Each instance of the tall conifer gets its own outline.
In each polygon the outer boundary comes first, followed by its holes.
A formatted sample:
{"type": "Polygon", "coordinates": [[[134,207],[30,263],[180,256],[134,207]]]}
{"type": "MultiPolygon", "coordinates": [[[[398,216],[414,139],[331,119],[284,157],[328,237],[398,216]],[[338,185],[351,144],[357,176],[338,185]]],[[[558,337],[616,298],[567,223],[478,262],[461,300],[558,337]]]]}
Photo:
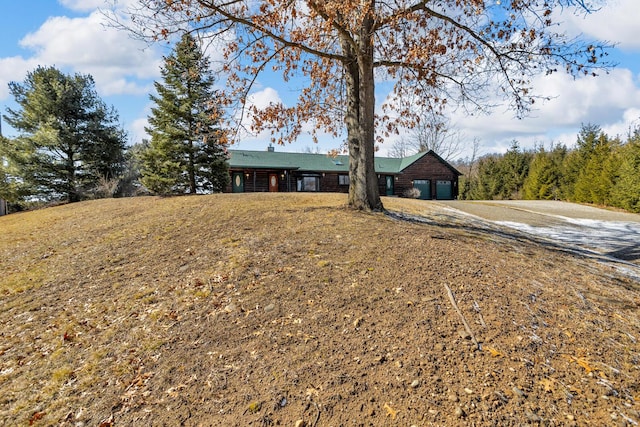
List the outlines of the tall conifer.
{"type": "Polygon", "coordinates": [[[21,133],[14,139],[3,139],[2,153],[15,168],[20,185],[29,192],[29,196],[45,199],[65,198],[71,203],[93,194],[100,180],[118,180],[123,168],[126,134],[120,127],[118,115],[113,107],[109,108],[97,95],[93,78],[89,75],[66,75],[53,67],[39,67],[28,73],[24,83],[12,82],[8,86],[18,105],[16,110],[8,109],[7,122],[21,133]]]}
{"type": "Polygon", "coordinates": [[[161,194],[172,194],[206,192],[220,192],[227,184],[229,179],[226,158],[226,140],[224,132],[219,127],[220,111],[216,102],[216,94],[213,88],[214,80],[209,61],[191,35],[187,33],[183,35],[171,54],[167,57],[161,70],[162,82],[154,82],[157,95],[152,95],[151,99],[156,105],[152,108],[147,131],[151,136],[148,148],[141,154],[142,172],[142,182],[151,191],[161,194]]]}
{"type": "Polygon", "coordinates": [[[618,172],[619,176],[611,192],[614,205],[633,212],[640,212],[640,131],[636,130],[634,134],[630,136],[628,142],[620,149],[620,166],[618,172]]]}

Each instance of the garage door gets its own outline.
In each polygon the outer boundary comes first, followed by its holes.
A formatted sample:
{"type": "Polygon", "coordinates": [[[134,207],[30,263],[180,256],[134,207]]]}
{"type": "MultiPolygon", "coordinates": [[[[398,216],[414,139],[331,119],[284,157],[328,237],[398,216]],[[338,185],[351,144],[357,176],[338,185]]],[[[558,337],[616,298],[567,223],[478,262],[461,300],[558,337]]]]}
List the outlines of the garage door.
{"type": "Polygon", "coordinates": [[[436,199],[441,200],[451,200],[453,195],[452,188],[452,181],[444,180],[437,180],[436,185],[436,199]]]}
{"type": "Polygon", "coordinates": [[[431,199],[431,189],[430,180],[414,180],[413,183],[414,188],[417,188],[421,193],[419,198],[425,200],[427,200],[431,199]]]}

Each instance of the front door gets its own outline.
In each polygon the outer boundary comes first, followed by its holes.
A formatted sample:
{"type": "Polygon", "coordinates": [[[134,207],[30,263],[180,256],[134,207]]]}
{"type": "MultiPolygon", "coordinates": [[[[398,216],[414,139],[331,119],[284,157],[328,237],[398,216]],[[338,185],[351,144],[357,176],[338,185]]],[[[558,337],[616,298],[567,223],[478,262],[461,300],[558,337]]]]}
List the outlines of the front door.
{"type": "Polygon", "coordinates": [[[278,192],[278,175],[276,174],[269,174],[269,191],[272,192],[278,192]]]}
{"type": "Polygon", "coordinates": [[[393,196],[394,194],[394,177],[390,175],[387,175],[386,178],[386,195],[389,196],[393,196]]]}
{"type": "Polygon", "coordinates": [[[240,193],[244,192],[244,176],[242,172],[234,172],[232,176],[232,192],[235,193],[240,193]]]}

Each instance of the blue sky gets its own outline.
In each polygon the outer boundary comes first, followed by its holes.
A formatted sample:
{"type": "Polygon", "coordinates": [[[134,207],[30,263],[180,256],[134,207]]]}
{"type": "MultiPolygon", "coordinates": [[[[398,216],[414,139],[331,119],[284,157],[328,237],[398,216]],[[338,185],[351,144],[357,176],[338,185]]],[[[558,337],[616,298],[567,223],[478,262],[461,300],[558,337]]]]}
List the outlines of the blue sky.
{"type": "MultiPolygon", "coordinates": [[[[26,73],[41,65],[53,65],[67,73],[92,74],[98,91],[104,101],[119,111],[122,124],[129,134],[130,143],[138,142],[145,137],[144,128],[150,105],[148,95],[153,89],[153,81],[159,78],[159,69],[167,47],[157,46],[149,47],[123,33],[104,25],[104,16],[97,10],[104,5],[104,0],[22,0],[3,2],[0,17],[0,109],[15,105],[8,89],[8,81],[24,81],[26,73]]],[[[609,0],[599,12],[586,17],[565,13],[561,18],[566,30],[573,34],[583,34],[587,37],[614,42],[618,45],[611,53],[611,59],[619,65],[607,75],[574,79],[561,73],[535,79],[537,93],[554,97],[551,101],[539,103],[529,118],[517,121],[506,107],[496,107],[489,116],[482,115],[466,116],[459,112],[451,112],[451,124],[466,141],[479,140],[481,154],[505,151],[515,138],[524,147],[531,147],[535,144],[563,143],[572,146],[582,122],[598,124],[610,135],[625,135],[630,126],[640,126],[640,40],[637,21],[640,17],[637,0],[609,0]]],[[[295,94],[277,78],[264,76],[256,87],[252,100],[258,105],[266,105],[272,101],[291,99],[295,94]]],[[[269,139],[259,135],[244,138],[239,144],[239,148],[265,150],[269,139]]],[[[316,149],[307,137],[293,144],[277,149],[289,151],[302,151],[308,148],[316,149]]],[[[317,148],[322,152],[339,147],[340,141],[324,138],[317,148]]],[[[1,130],[10,137],[16,133],[3,121],[1,130]]],[[[380,146],[380,154],[384,155],[392,144],[391,139],[380,146]]],[[[383,102],[385,94],[378,90],[378,101],[383,102]]],[[[133,0],[118,0],[122,4],[133,0]]],[[[216,52],[207,52],[215,58],[216,52]]]]}

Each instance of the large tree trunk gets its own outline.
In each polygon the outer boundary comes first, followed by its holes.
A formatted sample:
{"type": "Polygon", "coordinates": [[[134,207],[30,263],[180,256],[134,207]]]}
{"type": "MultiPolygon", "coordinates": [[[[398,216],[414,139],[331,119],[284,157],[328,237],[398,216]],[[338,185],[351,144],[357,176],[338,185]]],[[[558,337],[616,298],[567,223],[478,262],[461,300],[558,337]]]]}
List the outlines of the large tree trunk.
{"type": "MultiPolygon", "coordinates": [[[[197,190],[196,178],[195,165],[195,161],[194,146],[193,141],[189,140],[187,148],[188,149],[187,164],[187,169],[189,188],[189,194],[196,194],[197,190]]],[[[190,128],[190,133],[192,132],[190,128]]]]}
{"type": "Polygon", "coordinates": [[[74,154],[71,150],[66,153],[67,157],[65,170],[66,174],[67,200],[70,203],[80,202],[80,195],[78,191],[76,179],[76,170],[74,154]]]}
{"type": "Polygon", "coordinates": [[[373,42],[368,25],[364,25],[358,40],[358,53],[343,37],[341,44],[344,54],[352,60],[345,65],[347,103],[345,120],[347,129],[350,171],[350,182],[348,204],[351,208],[370,211],[381,211],[383,207],[380,197],[377,176],[375,170],[374,156],[375,152],[375,132],[374,121],[375,107],[373,61],[373,42]]]}

